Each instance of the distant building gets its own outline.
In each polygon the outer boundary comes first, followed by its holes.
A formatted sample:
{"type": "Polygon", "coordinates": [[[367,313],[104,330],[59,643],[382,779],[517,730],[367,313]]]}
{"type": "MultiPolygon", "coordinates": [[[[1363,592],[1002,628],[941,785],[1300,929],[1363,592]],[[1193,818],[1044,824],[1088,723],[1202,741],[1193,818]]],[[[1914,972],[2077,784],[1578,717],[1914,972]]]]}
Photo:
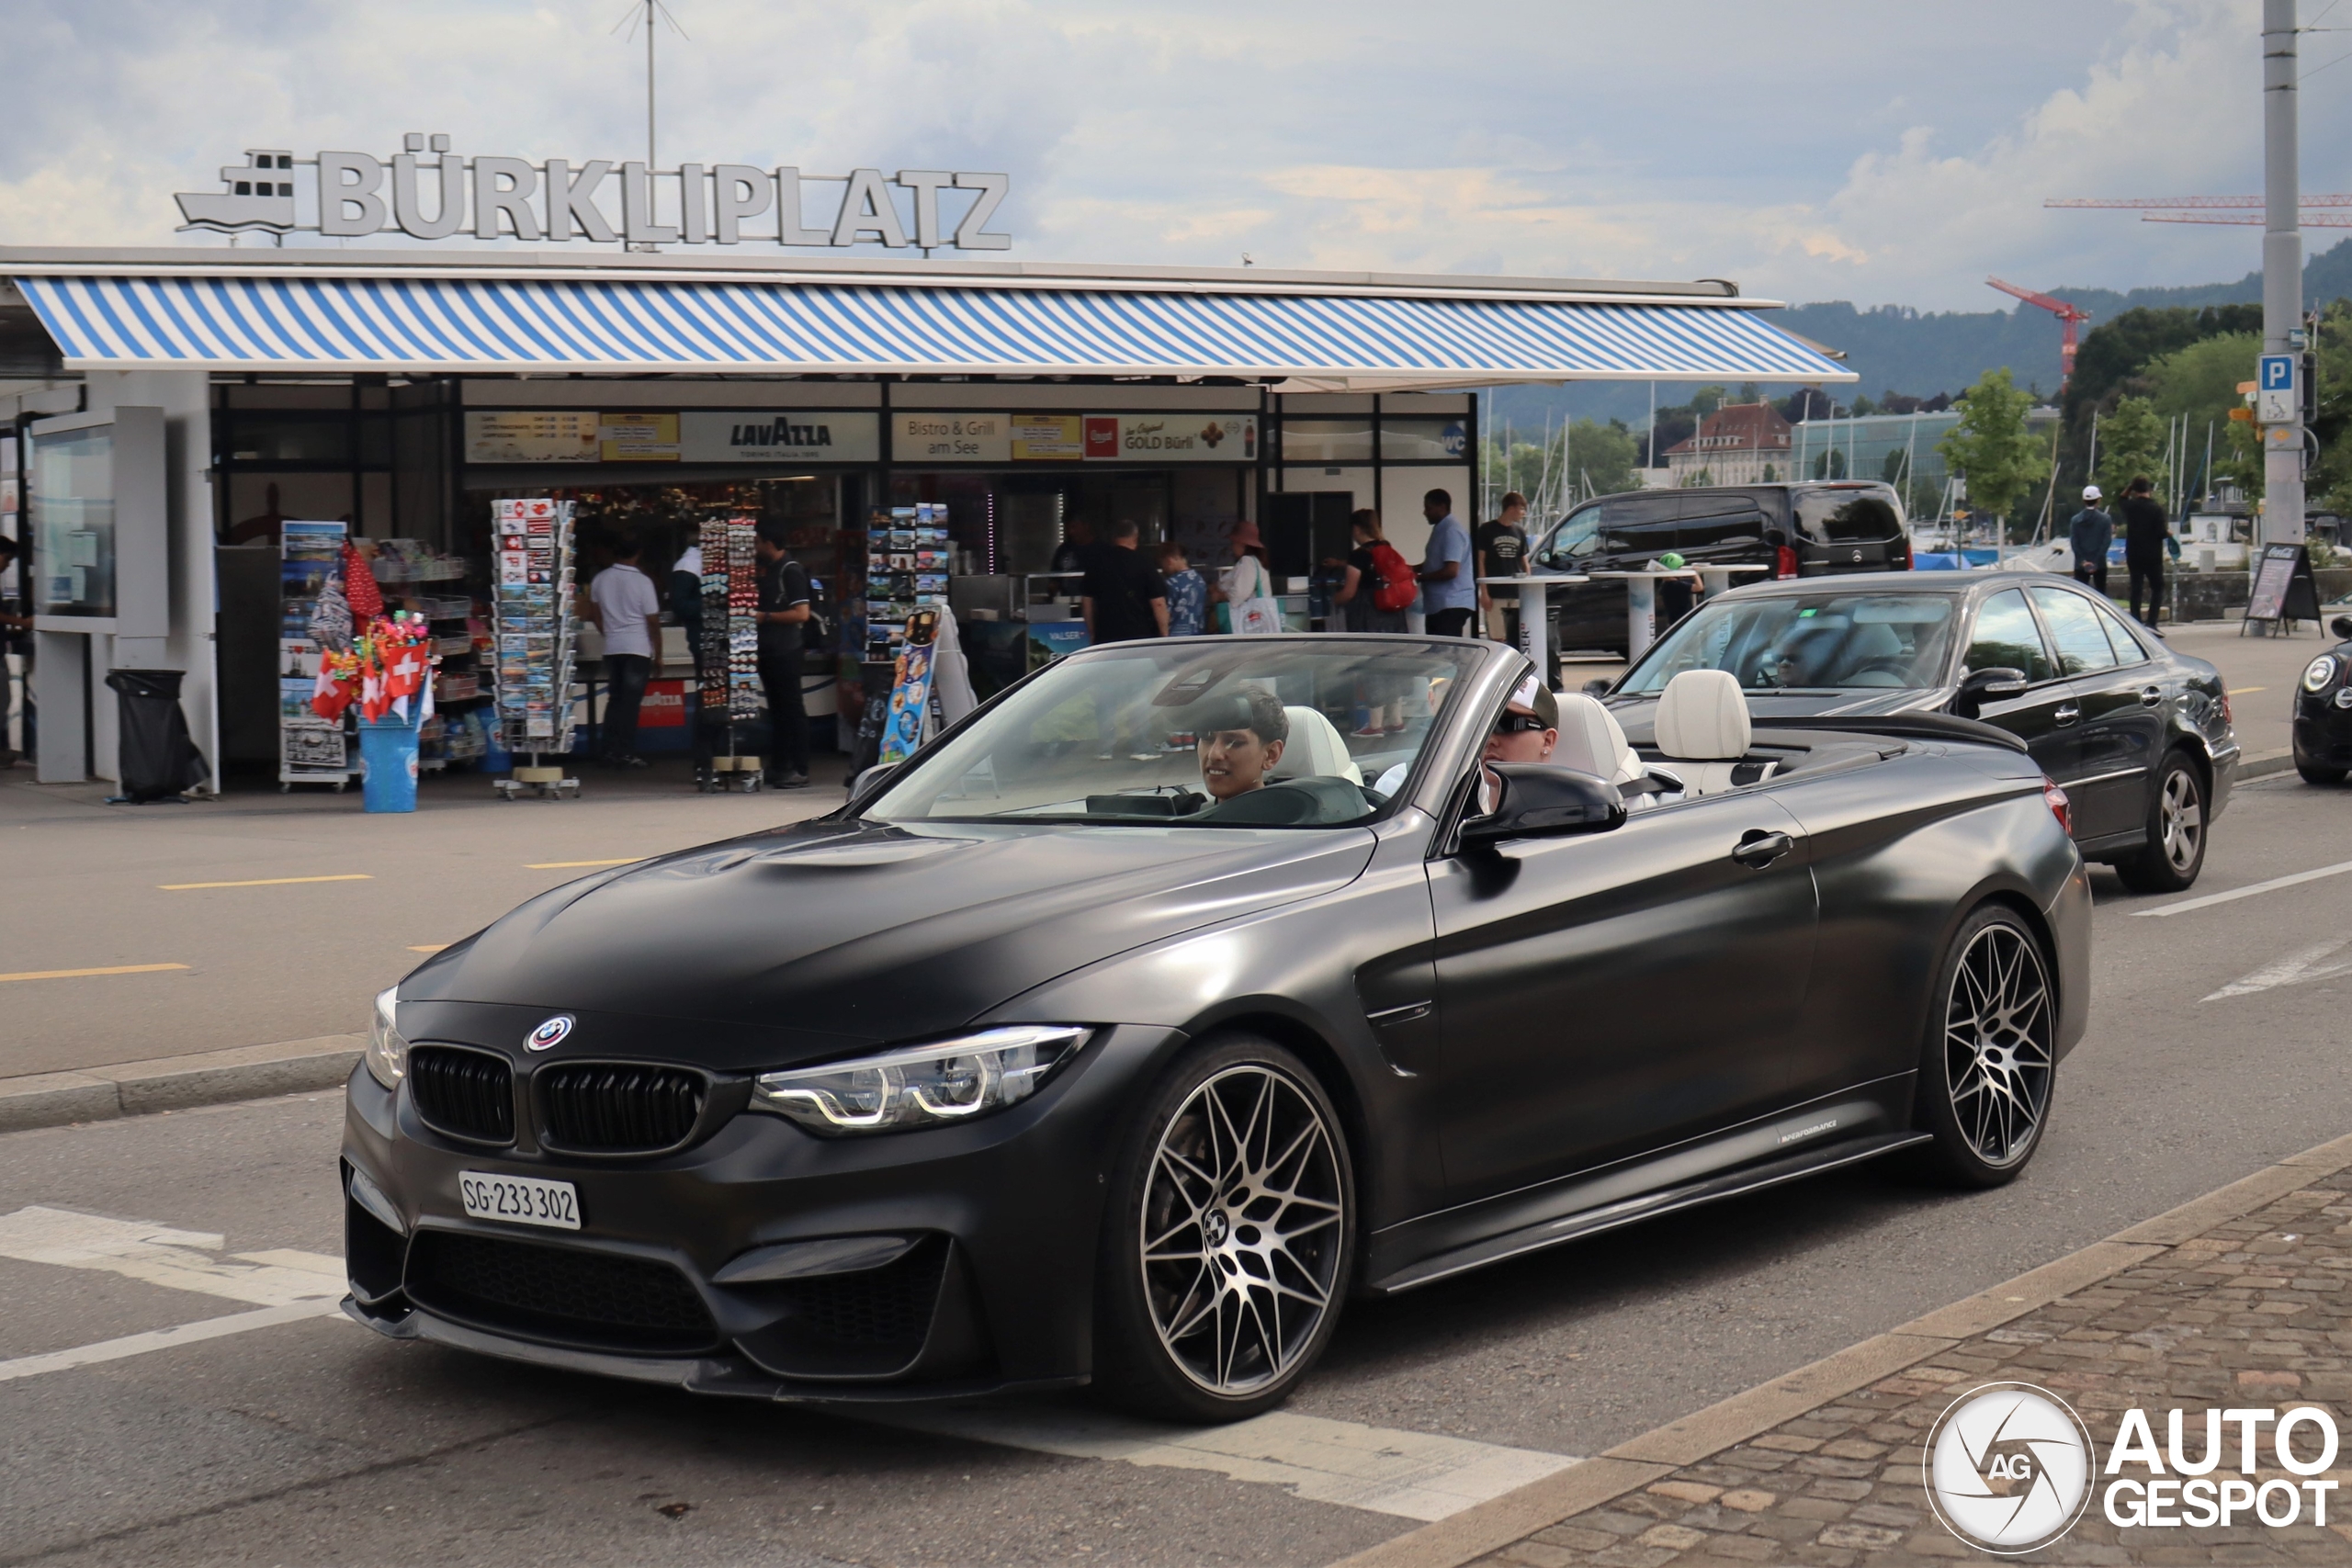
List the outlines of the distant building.
{"type": "Polygon", "coordinates": [[[1695,434],[1667,449],[1665,455],[1674,485],[1707,484],[1728,485],[1791,479],[1792,425],[1770,402],[1759,402],[1724,406],[1706,417],[1695,434]]]}

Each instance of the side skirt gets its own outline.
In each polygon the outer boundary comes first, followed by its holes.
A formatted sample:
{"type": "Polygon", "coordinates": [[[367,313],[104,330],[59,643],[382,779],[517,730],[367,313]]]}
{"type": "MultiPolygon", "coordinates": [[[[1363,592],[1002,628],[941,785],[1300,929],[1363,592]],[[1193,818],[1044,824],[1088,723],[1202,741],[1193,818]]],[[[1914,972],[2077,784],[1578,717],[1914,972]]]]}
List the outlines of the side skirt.
{"type": "Polygon", "coordinates": [[[1395,1294],[1514,1257],[1645,1221],[1668,1213],[1764,1190],[1930,1142],[1930,1134],[1914,1129],[1874,1131],[1612,1201],[1603,1201],[1427,1256],[1366,1282],[1362,1288],[1369,1295],[1395,1294]]]}

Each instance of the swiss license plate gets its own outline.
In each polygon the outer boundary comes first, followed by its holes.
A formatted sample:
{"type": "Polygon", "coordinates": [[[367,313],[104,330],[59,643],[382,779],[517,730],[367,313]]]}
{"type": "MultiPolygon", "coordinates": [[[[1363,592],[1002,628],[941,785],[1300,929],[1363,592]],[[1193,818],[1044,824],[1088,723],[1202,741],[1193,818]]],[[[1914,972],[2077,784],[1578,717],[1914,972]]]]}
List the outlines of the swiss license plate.
{"type": "Polygon", "coordinates": [[[460,1173],[460,1191],[465,1213],[470,1217],[577,1231],[581,1224],[575,1187],[570,1182],[478,1172],[460,1173]]]}

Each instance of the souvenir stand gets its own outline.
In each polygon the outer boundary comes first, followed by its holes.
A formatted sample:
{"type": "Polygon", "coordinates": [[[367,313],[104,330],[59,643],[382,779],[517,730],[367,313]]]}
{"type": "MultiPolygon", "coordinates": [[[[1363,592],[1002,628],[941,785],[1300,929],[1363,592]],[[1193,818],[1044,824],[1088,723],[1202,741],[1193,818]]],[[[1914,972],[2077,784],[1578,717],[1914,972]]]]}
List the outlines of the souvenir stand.
{"type": "Polygon", "coordinates": [[[762,694],[758,666],[756,523],[749,517],[707,519],[700,536],[704,604],[699,666],[701,672],[697,721],[707,728],[710,754],[709,773],[697,783],[704,792],[733,786],[746,793],[759,789],[764,774],[763,757],[741,750],[739,727],[758,717],[762,694]],[[724,729],[723,750],[717,732],[724,729]]]}
{"type": "Polygon", "coordinates": [[[359,770],[344,719],[323,719],[313,707],[325,653],[349,651],[356,627],[345,588],[345,552],[348,543],[348,525],[342,522],[286,521],[281,526],[280,617],[278,649],[279,780],[282,793],[298,784],[325,784],[341,792],[359,770]]]}
{"type": "Polygon", "coordinates": [[[533,499],[494,502],[494,629],[497,707],[506,749],[518,759],[510,778],[494,781],[499,793],[510,801],[522,789],[534,789],[542,798],[578,793],[579,780],[565,776],[560,764],[543,764],[541,756],[568,754],[573,742],[573,709],[571,694],[573,658],[573,502],[533,499]]]}
{"type": "MultiPolygon", "coordinates": [[[[953,557],[947,506],[944,503],[922,503],[873,513],[868,528],[862,669],[865,701],[851,772],[852,779],[878,761],[899,761],[939,726],[930,679],[931,643],[943,608],[947,605],[953,557]]],[[[845,622],[842,646],[853,646],[845,622]]]]}

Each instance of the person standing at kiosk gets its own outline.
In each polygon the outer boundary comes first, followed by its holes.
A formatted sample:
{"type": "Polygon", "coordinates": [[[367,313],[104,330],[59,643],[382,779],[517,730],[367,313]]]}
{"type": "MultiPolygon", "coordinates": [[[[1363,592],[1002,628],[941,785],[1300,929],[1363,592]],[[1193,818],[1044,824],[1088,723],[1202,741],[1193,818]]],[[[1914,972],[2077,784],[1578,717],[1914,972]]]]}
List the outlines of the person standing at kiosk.
{"type": "Polygon", "coordinates": [[[783,522],[772,520],[759,524],[755,545],[761,563],[758,583],[758,668],[767,699],[773,732],[767,781],[772,788],[798,789],[809,786],[807,722],[801,685],[804,630],[811,615],[811,593],[806,568],[787,555],[788,528],[783,522]]]}
{"type": "Polygon", "coordinates": [[[1517,607],[1515,604],[1497,604],[1484,579],[1494,577],[1511,577],[1522,574],[1527,540],[1524,524],[1528,504],[1523,495],[1514,491],[1503,495],[1498,517],[1478,526],[1474,540],[1476,552],[1480,617],[1489,637],[1517,645],[1517,607]]]}

